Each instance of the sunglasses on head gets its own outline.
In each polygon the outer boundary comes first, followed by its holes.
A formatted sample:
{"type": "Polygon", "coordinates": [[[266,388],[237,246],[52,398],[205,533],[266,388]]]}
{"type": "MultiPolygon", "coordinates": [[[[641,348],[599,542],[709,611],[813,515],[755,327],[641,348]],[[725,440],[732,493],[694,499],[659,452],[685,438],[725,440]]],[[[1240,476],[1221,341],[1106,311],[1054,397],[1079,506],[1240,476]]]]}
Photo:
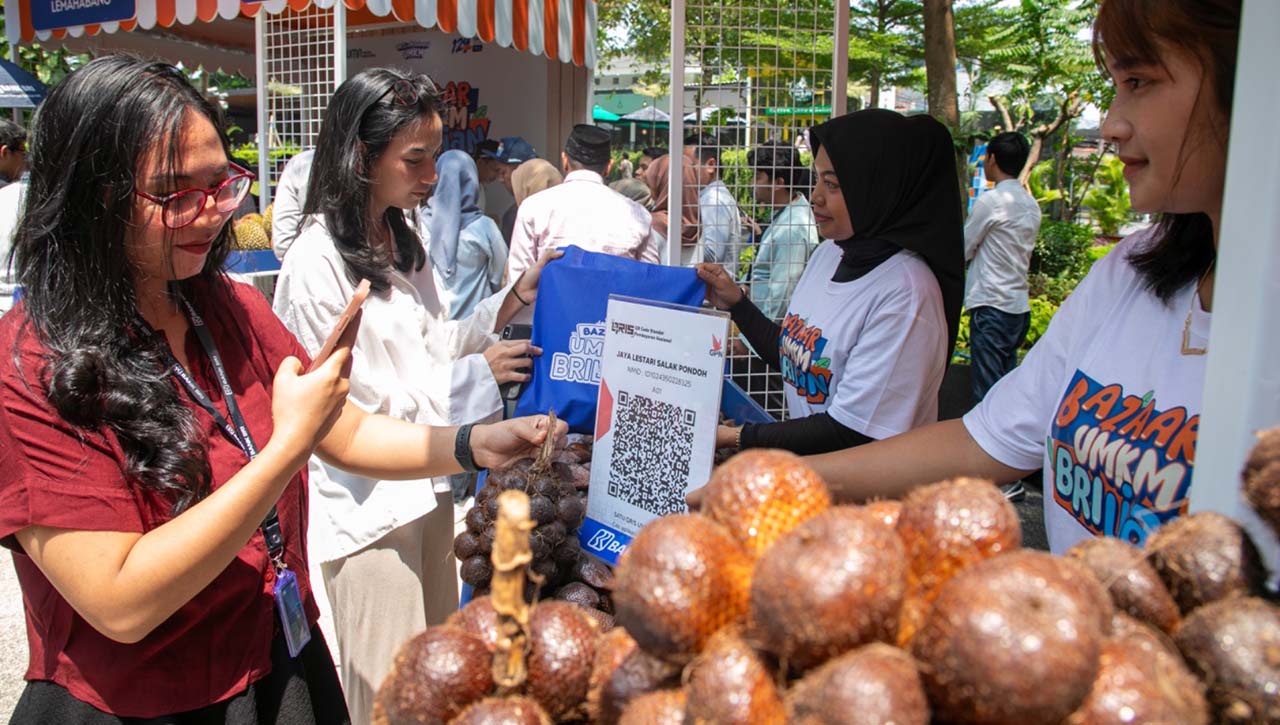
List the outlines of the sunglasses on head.
{"type": "MultiPolygon", "coordinates": [[[[414,106],[418,104],[422,96],[419,90],[419,85],[412,80],[402,78],[394,81],[369,107],[375,106],[390,95],[395,103],[402,106],[414,106]]],[[[420,76],[425,80],[426,90],[433,95],[438,95],[440,92],[439,88],[429,76],[420,76]]]]}

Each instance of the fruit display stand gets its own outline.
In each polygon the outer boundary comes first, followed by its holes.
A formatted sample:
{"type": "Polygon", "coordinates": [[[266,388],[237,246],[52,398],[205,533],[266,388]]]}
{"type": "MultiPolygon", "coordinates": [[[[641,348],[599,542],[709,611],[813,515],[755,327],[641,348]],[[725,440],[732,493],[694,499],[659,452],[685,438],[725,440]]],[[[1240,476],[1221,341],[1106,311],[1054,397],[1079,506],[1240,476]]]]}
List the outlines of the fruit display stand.
{"type": "MultiPolygon", "coordinates": [[[[1258,550],[1240,524],[1216,512],[1191,513],[1164,526],[1139,549],[1116,538],[1088,538],[1061,556],[1022,548],[1018,514],[992,483],[976,479],[956,479],[919,487],[902,500],[835,506],[822,480],[799,458],[783,451],[751,450],[716,468],[696,513],[665,516],[643,528],[620,559],[612,586],[615,626],[566,601],[533,601],[501,579],[530,571],[532,546],[511,555],[512,530],[499,514],[493,554],[494,596],[478,597],[446,622],[405,643],[378,695],[380,723],[436,722],[749,723],[1202,723],[1280,723],[1280,610],[1268,588],[1258,550]]],[[[1246,465],[1242,490],[1267,525],[1280,528],[1280,428],[1264,433],[1246,465]]],[[[525,536],[537,526],[531,513],[515,531],[525,536]]],[[[507,491],[498,500],[524,499],[522,492],[507,491]]]]}

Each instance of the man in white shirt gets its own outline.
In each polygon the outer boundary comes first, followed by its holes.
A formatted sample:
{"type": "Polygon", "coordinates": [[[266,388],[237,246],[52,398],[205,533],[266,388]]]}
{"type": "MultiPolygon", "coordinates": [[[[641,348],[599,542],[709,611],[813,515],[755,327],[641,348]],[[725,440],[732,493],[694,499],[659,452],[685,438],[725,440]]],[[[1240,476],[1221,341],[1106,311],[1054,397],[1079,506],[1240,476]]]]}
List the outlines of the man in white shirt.
{"type": "Polygon", "coordinates": [[[733,278],[738,278],[738,263],[746,238],[741,212],[733,194],[720,178],[719,165],[719,148],[715,139],[708,134],[699,134],[686,139],[686,145],[694,147],[693,167],[699,188],[699,228],[703,253],[702,261],[722,264],[733,278]]]}
{"type": "Polygon", "coordinates": [[[575,126],[566,142],[561,158],[565,175],[563,183],[530,196],[519,207],[513,231],[506,278],[512,282],[536,262],[543,249],[575,245],[588,251],[608,253],[651,263],[660,263],[658,237],[652,230],[650,213],[639,204],[608,188],[602,181],[610,167],[610,135],[608,131],[591,125],[580,124],[575,126]]]}
{"type": "Polygon", "coordinates": [[[990,140],[984,165],[986,177],[996,185],[977,198],[965,227],[965,258],[968,263],[966,305],[970,318],[970,347],[972,359],[972,383],[975,402],[981,401],[991,387],[1017,365],[1017,350],[1026,337],[1030,319],[1027,273],[1041,222],[1041,211],[1036,201],[1023,187],[1017,177],[1028,159],[1029,143],[1020,133],[1001,133],[990,140]]]}
{"type": "Polygon", "coordinates": [[[314,149],[308,149],[293,156],[285,165],[276,188],[272,208],[272,243],[273,251],[277,259],[283,260],[290,247],[299,234],[301,222],[305,205],[314,149]]]}

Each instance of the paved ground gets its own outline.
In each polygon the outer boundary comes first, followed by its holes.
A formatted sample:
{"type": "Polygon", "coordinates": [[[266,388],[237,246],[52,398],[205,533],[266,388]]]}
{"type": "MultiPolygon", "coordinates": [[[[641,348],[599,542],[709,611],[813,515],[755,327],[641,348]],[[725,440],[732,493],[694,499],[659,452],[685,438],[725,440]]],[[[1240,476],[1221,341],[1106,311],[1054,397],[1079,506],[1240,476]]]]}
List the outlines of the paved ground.
{"type": "Polygon", "coordinates": [[[1020,516],[1022,526],[1023,542],[1023,547],[1044,550],[1049,550],[1044,523],[1043,510],[1044,505],[1040,477],[1037,475],[1024,482],[1029,493],[1024,500],[1015,504],[1020,516]]]}
{"type": "Polygon", "coordinates": [[[8,723],[24,684],[22,679],[28,660],[28,653],[21,595],[11,557],[6,550],[0,550],[0,723],[8,723]]]}

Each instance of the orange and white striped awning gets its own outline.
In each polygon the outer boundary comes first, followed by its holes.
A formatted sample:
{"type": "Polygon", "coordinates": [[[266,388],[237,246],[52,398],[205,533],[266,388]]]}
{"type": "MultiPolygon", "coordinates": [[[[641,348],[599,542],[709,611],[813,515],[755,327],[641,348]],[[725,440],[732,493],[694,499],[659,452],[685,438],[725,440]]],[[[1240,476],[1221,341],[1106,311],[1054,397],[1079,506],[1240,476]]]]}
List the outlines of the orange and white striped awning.
{"type": "MultiPolygon", "coordinates": [[[[581,66],[595,67],[595,36],[597,24],[595,0],[341,0],[350,11],[366,10],[378,18],[393,18],[465,37],[471,37],[581,66]]],[[[137,0],[133,19],[40,31],[34,29],[31,22],[30,0],[12,0],[5,4],[6,27],[9,43],[44,42],[63,38],[140,29],[164,28],[245,16],[250,18],[260,12],[278,14],[288,9],[300,11],[313,4],[320,8],[331,8],[337,0],[267,0],[263,2],[243,3],[238,0],[137,0]]]]}

